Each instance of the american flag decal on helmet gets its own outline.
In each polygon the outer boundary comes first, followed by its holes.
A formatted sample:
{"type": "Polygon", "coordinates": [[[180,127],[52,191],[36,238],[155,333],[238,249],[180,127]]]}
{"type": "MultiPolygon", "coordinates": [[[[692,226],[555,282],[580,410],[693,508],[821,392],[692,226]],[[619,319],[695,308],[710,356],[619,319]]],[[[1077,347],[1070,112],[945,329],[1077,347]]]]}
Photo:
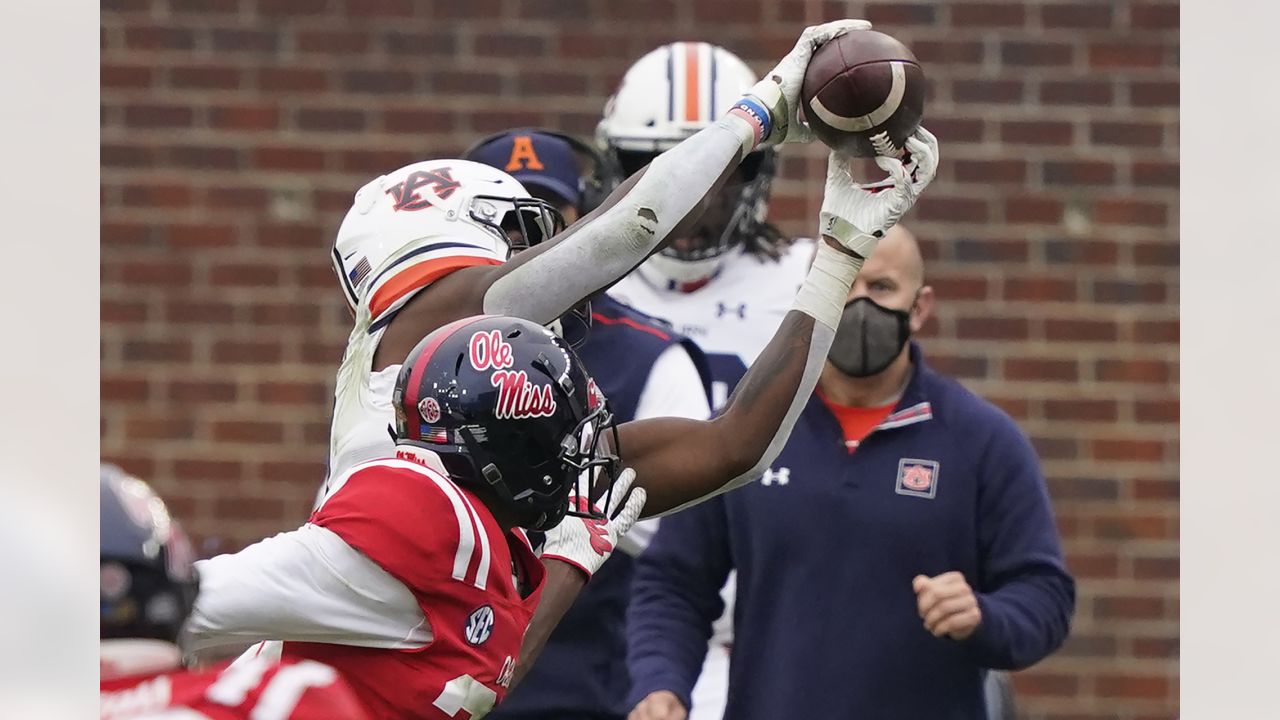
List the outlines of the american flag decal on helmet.
{"type": "Polygon", "coordinates": [[[371,272],[371,265],[366,257],[362,257],[356,265],[347,273],[353,287],[358,286],[368,277],[371,272]]]}

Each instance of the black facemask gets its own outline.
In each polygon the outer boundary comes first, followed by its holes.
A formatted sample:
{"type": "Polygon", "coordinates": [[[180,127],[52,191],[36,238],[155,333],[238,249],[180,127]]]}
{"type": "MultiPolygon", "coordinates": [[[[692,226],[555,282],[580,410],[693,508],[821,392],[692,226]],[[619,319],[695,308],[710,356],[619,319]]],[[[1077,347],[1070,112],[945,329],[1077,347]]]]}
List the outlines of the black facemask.
{"type": "Polygon", "coordinates": [[[850,301],[845,305],[837,332],[828,354],[828,360],[843,373],[855,377],[868,377],[882,372],[896,359],[911,336],[909,310],[898,310],[883,307],[867,297],[859,297],[850,301]]]}

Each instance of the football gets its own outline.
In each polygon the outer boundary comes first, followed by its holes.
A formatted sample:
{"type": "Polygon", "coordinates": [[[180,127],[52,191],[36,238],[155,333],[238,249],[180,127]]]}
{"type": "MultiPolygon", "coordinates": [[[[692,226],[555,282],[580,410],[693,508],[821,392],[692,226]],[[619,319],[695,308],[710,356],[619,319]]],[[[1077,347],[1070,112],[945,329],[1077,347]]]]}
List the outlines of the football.
{"type": "Polygon", "coordinates": [[[925,80],[923,70],[911,51],[894,37],[872,30],[852,30],[830,41],[815,52],[806,70],[801,90],[803,117],[818,138],[831,148],[856,157],[902,156],[905,141],[919,126],[924,112],[925,80]]]}

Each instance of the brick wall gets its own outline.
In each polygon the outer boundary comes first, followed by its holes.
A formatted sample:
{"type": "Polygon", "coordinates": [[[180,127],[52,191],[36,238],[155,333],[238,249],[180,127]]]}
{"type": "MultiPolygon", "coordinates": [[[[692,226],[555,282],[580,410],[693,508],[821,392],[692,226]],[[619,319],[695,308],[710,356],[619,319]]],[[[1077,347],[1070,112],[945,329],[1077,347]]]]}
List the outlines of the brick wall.
{"type": "MultiPolygon", "coordinates": [[[[455,153],[480,135],[516,124],[538,124],[589,134],[607,95],[629,62],[663,41],[697,38],[724,44],[762,71],[790,47],[803,24],[845,16],[866,16],[913,47],[932,82],[926,123],[941,139],[944,162],[938,179],[909,221],[921,238],[940,304],[926,344],[934,361],[1013,413],[1040,450],[1080,591],[1075,631],[1062,652],[1016,679],[1027,718],[1169,718],[1178,710],[1178,5],[1173,2],[1052,2],[852,3],[776,0],[606,2],[602,0],[104,0],[102,18],[102,447],[104,456],[153,481],[207,548],[230,548],[301,522],[322,474],[333,377],[349,325],[325,253],[353,190],[369,177],[422,157],[455,153]]],[[[821,191],[822,154],[815,148],[789,152],[773,199],[774,218],[789,232],[812,233],[821,191]]]]}

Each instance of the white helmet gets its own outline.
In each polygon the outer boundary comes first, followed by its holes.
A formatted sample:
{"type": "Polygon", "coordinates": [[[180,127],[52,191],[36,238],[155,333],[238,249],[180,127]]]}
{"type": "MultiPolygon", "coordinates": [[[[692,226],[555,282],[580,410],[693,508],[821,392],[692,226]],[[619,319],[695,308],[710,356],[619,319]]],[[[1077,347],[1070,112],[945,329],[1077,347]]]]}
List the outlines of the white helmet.
{"type": "Polygon", "coordinates": [[[338,232],[333,248],[332,262],[349,305],[354,313],[375,280],[393,267],[430,259],[438,254],[452,256],[473,256],[489,262],[504,262],[514,250],[523,249],[555,234],[564,226],[559,214],[550,204],[534,198],[511,176],[490,166],[464,160],[450,159],[418,162],[372,180],[358,190],[338,232]]]}
{"type": "MultiPolygon", "coordinates": [[[[651,51],[628,68],[616,93],[609,99],[596,132],[597,143],[620,170],[624,178],[634,174],[657,155],[718,120],[758,81],[756,75],[737,55],[706,42],[675,42],[651,51]]],[[[717,273],[728,251],[745,240],[750,248],[763,241],[768,191],[776,166],[776,153],[772,148],[751,153],[742,163],[742,182],[725,188],[729,195],[703,215],[704,224],[693,232],[699,237],[689,247],[669,246],[638,267],[648,281],[670,288],[698,286],[717,273]]]]}

